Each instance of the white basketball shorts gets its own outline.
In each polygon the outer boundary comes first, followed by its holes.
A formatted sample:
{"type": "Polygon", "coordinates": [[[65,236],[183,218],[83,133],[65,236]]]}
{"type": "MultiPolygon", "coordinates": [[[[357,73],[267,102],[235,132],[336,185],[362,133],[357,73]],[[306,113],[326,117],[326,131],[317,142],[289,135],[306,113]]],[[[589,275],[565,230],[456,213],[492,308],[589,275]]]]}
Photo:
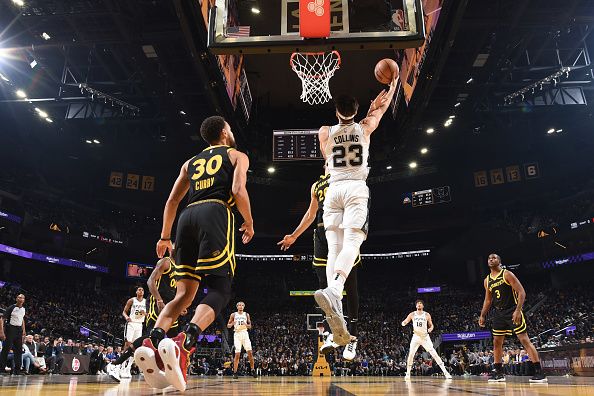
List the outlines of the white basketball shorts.
{"type": "Polygon", "coordinates": [[[249,331],[238,331],[234,333],[234,341],[235,353],[240,353],[243,346],[246,352],[251,351],[252,351],[252,347],[248,332],[249,331]]]}
{"type": "Polygon", "coordinates": [[[410,350],[414,353],[416,352],[420,345],[421,346],[425,349],[425,350],[429,352],[429,351],[433,350],[434,347],[429,335],[424,336],[420,336],[416,334],[414,334],[411,340],[410,345],[410,350]]]}
{"type": "Polygon", "coordinates": [[[325,229],[331,226],[344,228],[362,229],[367,235],[369,218],[369,206],[370,198],[369,189],[365,181],[361,180],[344,180],[331,183],[325,196],[323,217],[325,229]]]}
{"type": "Polygon", "coordinates": [[[142,323],[132,322],[128,322],[126,325],[124,333],[125,340],[131,343],[133,342],[140,337],[142,337],[142,323]]]}

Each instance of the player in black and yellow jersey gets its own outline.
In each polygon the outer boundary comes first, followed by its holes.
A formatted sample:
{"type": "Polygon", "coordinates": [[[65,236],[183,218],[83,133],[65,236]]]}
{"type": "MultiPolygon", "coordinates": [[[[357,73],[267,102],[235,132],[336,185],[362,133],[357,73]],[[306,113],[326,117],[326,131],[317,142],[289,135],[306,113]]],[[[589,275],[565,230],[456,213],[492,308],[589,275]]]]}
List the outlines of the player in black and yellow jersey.
{"type": "Polygon", "coordinates": [[[150,336],[135,353],[147,381],[153,387],[172,385],[180,391],[185,391],[188,360],[200,333],[210,325],[218,314],[228,303],[231,293],[231,284],[235,269],[235,224],[232,206],[236,205],[244,221],[241,227],[243,243],[248,243],[254,235],[253,222],[246,184],[249,161],[247,156],[235,149],[235,140],[229,124],[219,115],[205,119],[200,128],[201,136],[210,146],[184,163],[182,167],[165,206],[161,235],[156,247],[158,257],[162,259],[167,251],[172,252],[171,231],[178,207],[182,199],[188,194],[188,205],[181,213],[178,220],[176,235],[174,277],[177,287],[175,296],[160,312],[150,336]],[[208,283],[208,293],[200,302],[188,326],[176,338],[166,339],[165,334],[177,319],[182,311],[192,303],[202,280],[208,283]],[[159,366],[159,355],[167,370],[159,366]]]}
{"type": "MultiPolygon", "coordinates": [[[[326,274],[327,267],[328,249],[323,220],[323,206],[326,194],[329,184],[329,174],[325,174],[320,176],[316,182],[312,185],[310,192],[310,205],[299,224],[292,234],[284,236],[283,240],[277,243],[285,251],[292,245],[303,232],[309,228],[314,221],[316,222],[313,235],[314,243],[314,251],[313,268],[317,275],[320,289],[325,289],[327,286],[327,277],[333,274],[326,274]]],[[[347,308],[349,320],[349,333],[355,337],[345,348],[343,353],[343,357],[348,360],[352,360],[356,354],[357,338],[358,333],[357,328],[359,304],[359,299],[357,281],[357,265],[362,261],[359,255],[355,262],[355,266],[349,275],[345,284],[346,297],[347,301],[347,308]]],[[[328,353],[332,351],[336,345],[332,341],[332,337],[329,337],[322,348],[324,353],[328,353]]]]}
{"type": "Polygon", "coordinates": [[[484,279],[485,297],[479,321],[481,327],[485,327],[485,319],[491,305],[495,307],[492,320],[492,328],[494,348],[494,362],[495,370],[489,381],[505,382],[502,365],[503,345],[505,337],[515,335],[527,351],[534,368],[534,375],[529,382],[548,382],[541,369],[539,355],[527,334],[527,326],[522,309],[526,296],[523,286],[515,275],[501,266],[501,258],[496,254],[490,254],[488,258],[488,265],[491,273],[484,279]]]}
{"type": "MultiPolygon", "coordinates": [[[[175,262],[173,258],[169,257],[164,257],[158,261],[149,278],[147,284],[150,294],[148,312],[145,323],[145,327],[148,332],[154,328],[159,314],[165,306],[165,302],[168,302],[174,299],[176,293],[175,262]]],[[[167,336],[171,338],[177,336],[179,332],[179,323],[177,319],[167,332],[167,336]]],[[[181,314],[184,315],[184,310],[181,314]]]]}

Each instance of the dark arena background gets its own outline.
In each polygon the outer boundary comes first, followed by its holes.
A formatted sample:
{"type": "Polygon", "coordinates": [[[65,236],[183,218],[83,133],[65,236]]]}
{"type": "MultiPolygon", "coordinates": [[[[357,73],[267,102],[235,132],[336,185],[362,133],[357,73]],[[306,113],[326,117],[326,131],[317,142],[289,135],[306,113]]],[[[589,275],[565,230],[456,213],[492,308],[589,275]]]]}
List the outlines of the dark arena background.
{"type": "MultiPolygon", "coordinates": [[[[249,244],[241,243],[242,216],[235,210],[235,274],[228,303],[198,338],[189,360],[186,394],[281,395],[594,395],[594,77],[589,50],[594,50],[594,2],[586,0],[333,0],[301,1],[301,13],[330,13],[330,34],[301,38],[312,24],[299,17],[300,1],[245,0],[0,0],[0,229],[1,395],[139,395],[179,393],[173,386],[155,391],[130,357],[127,376],[114,363],[125,350],[126,303],[142,287],[148,302],[149,278],[158,261],[154,247],[161,236],[164,206],[183,163],[209,146],[200,135],[201,122],[212,115],[224,116],[250,163],[246,178],[256,233],[249,244]],[[287,251],[276,244],[293,231],[309,208],[312,185],[324,171],[317,129],[338,123],[333,100],[307,104],[308,83],[327,83],[334,99],[344,92],[355,96],[361,104],[355,121],[365,119],[370,103],[384,87],[373,75],[376,62],[392,58],[400,68],[393,98],[372,138],[367,183],[370,191],[369,234],[361,249],[362,263],[357,265],[359,305],[356,357],[347,360],[341,346],[325,355],[319,352],[323,314],[312,296],[319,285],[313,268],[313,226],[308,228],[287,251]],[[506,271],[515,274],[527,294],[523,309],[528,337],[538,352],[539,363],[514,334],[505,338],[501,363],[494,360],[493,307],[486,316],[485,327],[479,326],[491,253],[498,254],[506,271]],[[431,354],[419,347],[405,380],[412,325],[401,326],[420,298],[434,325],[430,338],[452,379],[446,379],[431,354]],[[289,64],[292,52],[333,52],[340,54],[340,68],[294,72],[289,64]],[[235,350],[233,321],[227,322],[241,300],[251,319],[250,337],[256,366],[252,371],[246,352],[235,350]],[[541,367],[548,382],[530,383],[541,367]],[[489,381],[500,369],[506,382],[489,381]],[[232,359],[240,352],[236,380],[232,359]]],[[[178,328],[185,329],[201,299],[210,294],[207,276],[178,328]]],[[[177,219],[189,201],[180,202],[177,219]]]]}

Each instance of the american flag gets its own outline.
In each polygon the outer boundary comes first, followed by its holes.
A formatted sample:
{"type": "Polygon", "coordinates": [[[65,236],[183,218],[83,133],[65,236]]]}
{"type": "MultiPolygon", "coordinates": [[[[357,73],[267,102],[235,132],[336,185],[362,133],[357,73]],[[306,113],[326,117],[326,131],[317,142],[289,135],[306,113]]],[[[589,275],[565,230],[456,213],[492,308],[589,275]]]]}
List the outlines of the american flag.
{"type": "Polygon", "coordinates": [[[232,26],[227,28],[227,36],[231,38],[245,37],[249,37],[251,28],[250,26],[232,26]]]}

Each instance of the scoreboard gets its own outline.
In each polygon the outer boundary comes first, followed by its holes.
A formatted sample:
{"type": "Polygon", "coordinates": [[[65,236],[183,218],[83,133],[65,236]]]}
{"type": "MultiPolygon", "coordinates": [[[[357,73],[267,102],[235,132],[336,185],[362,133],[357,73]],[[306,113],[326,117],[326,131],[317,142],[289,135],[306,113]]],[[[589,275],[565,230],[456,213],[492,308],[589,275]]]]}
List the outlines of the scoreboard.
{"type": "Polygon", "coordinates": [[[433,205],[435,204],[451,202],[451,192],[449,186],[438,187],[429,189],[412,192],[404,194],[403,201],[402,203],[405,205],[411,204],[413,207],[417,207],[433,205]]]}
{"type": "Polygon", "coordinates": [[[273,161],[308,160],[316,160],[323,159],[319,144],[318,134],[318,130],[273,130],[273,161]]]}

